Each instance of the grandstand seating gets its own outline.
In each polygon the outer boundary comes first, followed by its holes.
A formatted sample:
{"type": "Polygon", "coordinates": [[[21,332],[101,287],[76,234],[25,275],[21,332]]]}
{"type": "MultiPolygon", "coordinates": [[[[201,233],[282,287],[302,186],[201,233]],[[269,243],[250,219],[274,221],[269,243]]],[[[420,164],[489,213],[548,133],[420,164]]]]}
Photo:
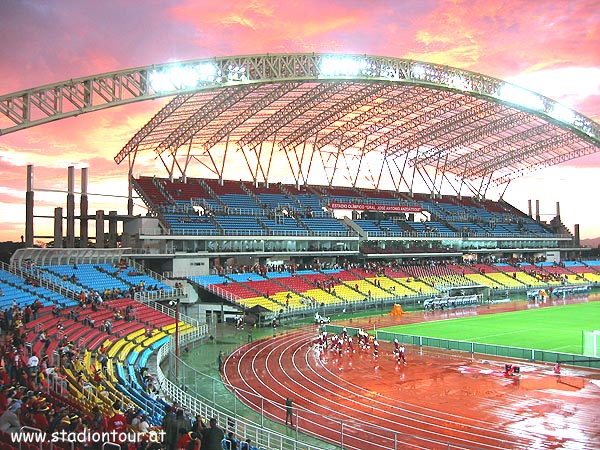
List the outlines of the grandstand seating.
{"type": "Polygon", "coordinates": [[[0,270],[1,308],[8,309],[14,304],[23,308],[37,300],[43,305],[37,317],[25,322],[23,334],[26,349],[40,356],[48,355],[53,362],[58,361],[50,355],[62,355],[61,367],[54,373],[63,377],[65,398],[50,390],[46,394],[57,399],[57,403],[66,404],[79,413],[89,414],[96,405],[106,414],[111,413],[113,401],[120,400],[125,405],[135,404],[141,411],[147,413],[151,424],[160,424],[165,403],[148,397],[139,369],[146,364],[150,355],[167,342],[176,329],[181,333],[186,333],[191,327],[182,322],[176,328],[173,318],[146,305],[125,297],[104,301],[93,309],[80,307],[77,301],[65,297],[51,290],[68,288],[72,291],[92,289],[104,292],[104,287],[122,289],[125,293],[130,286],[142,286],[166,290],[171,288],[156,279],[129,269],[119,269],[110,264],[81,264],[75,267],[55,265],[22,268],[24,276],[28,277],[28,281],[16,274],[0,270]],[[120,311],[129,306],[133,308],[132,321],[114,320],[115,311],[120,311]],[[104,370],[97,357],[101,347],[109,359],[104,370]],[[103,326],[103,321],[110,318],[113,324],[110,335],[103,326]],[[38,338],[43,329],[50,342],[46,346],[38,338]],[[70,365],[64,354],[65,347],[71,349],[73,356],[70,365]],[[74,282],[62,283],[64,277],[70,278],[74,273],[78,279],[74,282]],[[44,282],[47,287],[33,286],[30,281],[44,282]],[[94,322],[94,326],[85,325],[89,318],[94,322]],[[147,335],[147,329],[154,330],[151,336],[147,335]]]}
{"type": "Polygon", "coordinates": [[[263,235],[267,234],[265,229],[261,225],[260,220],[266,219],[266,216],[247,216],[241,215],[237,216],[231,215],[221,215],[213,217],[218,225],[223,231],[223,234],[234,235],[263,235]]]}
{"type": "MultiPolygon", "coordinates": [[[[30,304],[37,298],[44,306],[39,317],[25,324],[27,345],[38,355],[51,354],[67,342],[73,345],[76,355],[73,368],[65,367],[63,371],[66,391],[66,401],[88,414],[95,405],[108,414],[113,401],[120,400],[126,404],[134,404],[148,415],[152,424],[160,424],[165,403],[149,395],[140,372],[155,351],[169,341],[175,330],[184,333],[191,328],[182,322],[176,325],[174,319],[124,295],[119,298],[103,301],[96,311],[81,308],[76,302],[51,290],[53,286],[72,290],[91,289],[103,292],[107,286],[126,294],[130,288],[142,286],[168,290],[169,286],[145,274],[107,264],[80,264],[76,268],[71,265],[54,265],[28,269],[26,275],[48,282],[48,287],[31,286],[20,276],[0,270],[1,304],[4,309],[14,301],[20,305],[30,304]],[[112,333],[106,332],[99,324],[129,306],[135,308],[133,321],[113,320],[112,333]],[[39,332],[45,328],[52,342],[47,348],[38,340],[39,332]],[[101,350],[108,358],[105,370],[98,357],[101,350]],[[86,316],[95,321],[94,327],[84,326],[82,322],[86,316]],[[56,306],[63,308],[59,317],[50,312],[56,306]],[[72,311],[78,314],[77,318],[67,313],[72,311]],[[155,330],[149,336],[147,328],[155,330]]],[[[349,267],[345,269],[299,270],[294,272],[278,271],[189,277],[193,282],[208,289],[215,286],[230,293],[239,305],[247,308],[258,305],[277,312],[284,307],[295,308],[345,302],[361,301],[367,298],[382,299],[406,296],[440,294],[440,286],[466,286],[479,284],[499,288],[542,286],[567,282],[574,284],[600,281],[600,260],[587,262],[491,264],[405,265],[373,269],[349,267]]]]}
{"type": "Polygon", "coordinates": [[[59,305],[67,307],[77,304],[77,302],[47,288],[28,283],[23,278],[0,269],[0,288],[3,294],[0,298],[0,308],[5,309],[11,306],[13,302],[22,306],[33,303],[37,298],[43,306],[55,305],[59,305]]]}
{"type": "Polygon", "coordinates": [[[595,261],[589,261],[585,263],[577,261],[566,261],[565,264],[566,269],[570,271],[573,275],[568,275],[569,282],[573,282],[576,280],[577,282],[600,283],[600,264],[595,261]]]}
{"type": "Polygon", "coordinates": [[[370,298],[389,298],[399,295],[405,295],[401,285],[394,283],[384,287],[376,285],[375,278],[365,279],[351,271],[337,270],[326,270],[322,272],[314,271],[301,271],[292,276],[288,274],[284,275],[276,272],[270,273],[266,279],[260,275],[254,273],[240,274],[232,274],[225,276],[214,275],[206,277],[190,277],[190,279],[207,288],[229,293],[229,298],[247,307],[259,304],[271,310],[279,310],[284,306],[292,308],[324,303],[328,304],[342,301],[358,301],[370,298]]]}
{"type": "Polygon", "coordinates": [[[217,235],[221,233],[220,229],[217,226],[210,218],[209,216],[203,215],[202,216],[195,212],[191,213],[162,213],[169,225],[173,234],[213,235],[217,235]]]}
{"type": "Polygon", "coordinates": [[[366,231],[374,236],[413,234],[425,236],[435,235],[450,236],[466,234],[470,236],[493,237],[521,236],[548,237],[553,236],[545,227],[511,206],[501,202],[483,201],[468,197],[444,196],[431,200],[428,195],[416,194],[409,195],[390,191],[370,189],[326,186],[304,186],[297,188],[292,185],[276,184],[268,186],[255,186],[249,183],[208,179],[188,179],[185,183],[163,179],[141,177],[136,181],[151,209],[163,205],[159,211],[168,223],[172,234],[208,235],[219,234],[245,234],[303,235],[298,230],[306,230],[316,235],[347,235],[348,231],[340,221],[334,218],[328,208],[331,201],[347,203],[383,205],[408,205],[419,206],[431,216],[429,221],[409,220],[404,228],[387,219],[375,221],[362,219],[357,222],[366,231]],[[214,216],[199,215],[194,209],[195,204],[211,212],[214,216]],[[282,220],[273,217],[285,210],[289,215],[282,220]],[[252,228],[240,227],[245,220],[252,228]],[[234,218],[222,219],[223,214],[234,218]],[[260,219],[248,219],[255,215],[260,219]]]}
{"type": "MultiPolygon", "coordinates": [[[[82,356],[73,362],[74,367],[63,366],[69,394],[74,401],[80,403],[84,412],[89,413],[94,406],[99,406],[108,414],[114,401],[121,400],[125,405],[134,404],[143,412],[147,414],[151,423],[160,424],[164,403],[150,398],[137,374],[151,353],[155,351],[169,339],[169,335],[174,332],[174,321],[171,317],[130,299],[106,301],[100,311],[93,313],[98,320],[102,318],[112,318],[113,310],[134,304],[137,316],[133,322],[120,321],[114,324],[112,336],[97,326],[90,328],[70,319],[52,317],[47,315],[26,325],[32,330],[37,329],[42,323],[45,328],[54,327],[59,320],[64,324],[64,342],[72,343],[76,352],[80,352],[82,356]],[[99,361],[93,362],[93,355],[101,345],[108,357],[107,368],[104,372],[99,361]],[[103,373],[101,381],[94,381],[96,373],[103,373]],[[151,336],[146,335],[148,329],[155,330],[151,336]],[[83,367],[76,369],[82,363],[83,367]]],[[[41,343],[35,341],[34,336],[33,351],[42,356],[41,343]]],[[[57,349],[58,340],[46,350],[48,354],[57,349]]],[[[180,323],[180,332],[184,332],[190,327],[186,324],[180,323]]]]}
{"type": "Polygon", "coordinates": [[[343,236],[349,235],[349,230],[337,220],[333,218],[320,217],[313,217],[311,218],[301,218],[300,222],[312,232],[318,235],[343,236]]]}

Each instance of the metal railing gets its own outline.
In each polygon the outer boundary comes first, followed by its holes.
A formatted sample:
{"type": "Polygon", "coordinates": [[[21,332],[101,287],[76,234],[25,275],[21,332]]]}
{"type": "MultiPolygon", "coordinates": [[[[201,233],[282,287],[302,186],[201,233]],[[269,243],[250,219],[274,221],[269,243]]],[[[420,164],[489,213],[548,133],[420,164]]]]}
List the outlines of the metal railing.
{"type": "Polygon", "coordinates": [[[42,287],[51,291],[59,294],[68,299],[74,300],[78,300],[78,293],[77,293],[58,284],[51,280],[39,275],[38,271],[34,269],[30,271],[23,270],[17,267],[9,265],[3,262],[0,262],[0,269],[17,276],[24,280],[28,278],[34,279],[38,283],[36,287],[42,287]]]}
{"type": "MultiPolygon", "coordinates": [[[[204,380],[213,383],[222,383],[220,380],[205,376],[189,366],[184,362],[175,358],[174,351],[174,341],[172,340],[160,348],[157,353],[156,366],[157,381],[164,395],[172,401],[177,403],[190,414],[199,415],[205,418],[215,417],[220,425],[227,424],[227,430],[232,431],[238,436],[245,436],[252,439],[255,445],[273,450],[323,450],[323,445],[317,446],[300,441],[296,438],[265,428],[264,422],[265,414],[259,415],[259,422],[254,422],[246,419],[236,411],[232,411],[223,407],[216,402],[214,396],[212,400],[204,398],[198,395],[190,395],[188,386],[180,383],[182,379],[204,380]],[[168,358],[169,360],[169,373],[172,373],[174,364],[178,364],[180,373],[184,370],[188,373],[197,375],[197,378],[190,376],[180,377],[176,384],[167,377],[162,370],[161,364],[168,358]]],[[[198,341],[206,336],[206,332],[192,332],[180,337],[179,345],[184,346],[198,341]]]]}
{"type": "Polygon", "coordinates": [[[182,288],[174,288],[171,290],[147,290],[134,293],[134,300],[144,303],[151,301],[164,301],[174,299],[178,299],[187,297],[187,295],[182,288]]]}
{"type": "Polygon", "coordinates": [[[199,320],[187,315],[177,311],[176,309],[170,306],[154,301],[144,301],[143,303],[148,306],[154,309],[175,319],[179,318],[179,320],[191,325],[195,328],[200,329],[204,329],[207,325],[199,323],[199,320]]]}
{"type": "Polygon", "coordinates": [[[282,419],[286,414],[285,405],[266,398],[254,392],[247,391],[225,383],[220,379],[199,371],[174,356],[171,344],[162,347],[159,351],[156,370],[161,388],[166,395],[192,414],[200,414],[203,418],[215,417],[220,425],[227,424],[226,430],[234,432],[238,436],[247,436],[261,448],[272,450],[321,450],[333,448],[368,448],[372,450],[395,450],[412,448],[417,449],[462,450],[479,448],[466,444],[449,443],[442,434],[436,439],[398,431],[364,422],[344,419],[333,412],[329,415],[303,408],[294,407],[293,416],[294,427],[292,432],[285,435],[269,428],[273,419],[282,419]],[[328,434],[328,441],[336,441],[313,445],[300,435],[302,428],[318,429],[328,434]],[[160,363],[169,358],[168,372],[173,374],[173,364],[178,364],[179,379],[174,384],[162,371],[160,363]],[[222,400],[227,391],[235,396],[233,409],[224,407],[222,400]],[[252,409],[240,408],[238,402],[252,409]]]}

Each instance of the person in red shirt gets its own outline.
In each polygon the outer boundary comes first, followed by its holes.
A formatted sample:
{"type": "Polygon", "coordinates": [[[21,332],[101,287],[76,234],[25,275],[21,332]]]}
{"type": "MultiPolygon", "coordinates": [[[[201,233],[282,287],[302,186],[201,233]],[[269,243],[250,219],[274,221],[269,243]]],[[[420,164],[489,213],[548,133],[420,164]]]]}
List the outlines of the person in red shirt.
{"type": "Polygon", "coordinates": [[[198,433],[192,431],[183,434],[178,440],[176,444],[176,450],[199,450],[201,441],[198,433]]]}
{"type": "Polygon", "coordinates": [[[6,410],[8,408],[9,404],[9,399],[11,399],[14,395],[14,388],[9,386],[5,386],[2,390],[0,394],[0,409],[2,412],[6,410]]]}
{"type": "Polygon", "coordinates": [[[42,406],[39,408],[34,410],[31,415],[33,427],[43,430],[49,430],[49,423],[46,415],[49,410],[49,406],[42,406]]]}
{"type": "MultiPolygon", "coordinates": [[[[120,401],[116,401],[113,405],[113,415],[108,419],[106,429],[107,432],[126,433],[128,429],[127,419],[121,410],[122,406],[120,401]]],[[[123,444],[123,442],[116,442],[119,444],[123,444]]]]}
{"type": "Polygon", "coordinates": [[[0,385],[6,386],[7,385],[8,385],[10,380],[7,372],[3,366],[0,366],[0,385]]]}

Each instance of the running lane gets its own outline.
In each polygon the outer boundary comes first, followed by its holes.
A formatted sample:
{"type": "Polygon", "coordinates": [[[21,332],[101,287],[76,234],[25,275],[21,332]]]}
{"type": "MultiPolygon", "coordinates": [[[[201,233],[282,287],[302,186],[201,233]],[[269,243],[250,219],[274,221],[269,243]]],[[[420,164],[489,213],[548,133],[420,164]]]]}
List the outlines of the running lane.
{"type": "Polygon", "coordinates": [[[284,399],[289,396],[294,399],[294,426],[305,432],[339,445],[342,440],[345,447],[351,449],[435,448],[446,448],[449,441],[453,448],[505,449],[510,448],[598,448],[598,421],[594,406],[599,399],[597,386],[584,381],[577,390],[560,383],[547,367],[523,367],[521,378],[503,377],[503,361],[478,361],[461,354],[407,348],[408,365],[396,363],[390,343],[381,343],[379,358],[374,358],[370,350],[362,351],[355,344],[356,352],[319,351],[314,344],[317,334],[315,327],[308,327],[243,346],[230,355],[225,364],[224,381],[235,387],[235,394],[247,404],[271,418],[283,422],[285,418],[284,399]],[[575,410],[579,421],[567,425],[557,421],[562,415],[572,416],[575,410]],[[565,402],[577,405],[564,414],[565,402]]]}

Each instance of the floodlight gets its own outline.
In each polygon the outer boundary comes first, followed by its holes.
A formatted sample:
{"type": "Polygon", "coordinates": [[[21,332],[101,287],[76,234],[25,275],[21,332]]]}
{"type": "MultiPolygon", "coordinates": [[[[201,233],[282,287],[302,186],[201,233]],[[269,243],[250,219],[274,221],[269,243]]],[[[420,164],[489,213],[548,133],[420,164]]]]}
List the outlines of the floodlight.
{"type": "Polygon", "coordinates": [[[216,66],[210,63],[206,63],[202,64],[199,64],[196,69],[200,80],[202,81],[206,81],[213,82],[217,80],[218,70],[216,66]]]}
{"type": "Polygon", "coordinates": [[[246,68],[244,66],[240,66],[229,64],[227,67],[227,74],[226,76],[228,81],[247,81],[248,77],[245,72],[246,72],[246,68]]]}
{"type": "Polygon", "coordinates": [[[179,66],[176,66],[170,69],[170,78],[174,86],[178,89],[187,89],[192,88],[197,86],[199,77],[196,71],[191,67],[187,66],[183,67],[179,66]]]}
{"type": "Polygon", "coordinates": [[[517,86],[508,83],[501,86],[497,95],[501,100],[535,110],[542,111],[544,110],[544,104],[541,97],[533,92],[517,86]]]}
{"type": "Polygon", "coordinates": [[[390,65],[382,65],[380,69],[380,75],[382,78],[386,78],[391,80],[399,78],[399,74],[397,69],[394,67],[390,65]]]}
{"type": "Polygon", "coordinates": [[[553,118],[572,125],[575,123],[576,115],[574,111],[567,107],[558,103],[556,103],[548,113],[553,118]]]}
{"type": "Polygon", "coordinates": [[[173,90],[174,87],[170,80],[169,74],[165,71],[159,71],[155,70],[150,72],[148,76],[150,85],[153,90],[157,92],[164,92],[168,91],[173,90]]]}
{"type": "Polygon", "coordinates": [[[422,65],[416,64],[412,66],[412,70],[415,78],[421,79],[425,78],[426,73],[426,69],[422,65]]]}
{"type": "Polygon", "coordinates": [[[360,73],[362,64],[366,63],[366,61],[360,61],[350,57],[332,56],[322,58],[320,69],[322,76],[356,76],[360,73]]]}

